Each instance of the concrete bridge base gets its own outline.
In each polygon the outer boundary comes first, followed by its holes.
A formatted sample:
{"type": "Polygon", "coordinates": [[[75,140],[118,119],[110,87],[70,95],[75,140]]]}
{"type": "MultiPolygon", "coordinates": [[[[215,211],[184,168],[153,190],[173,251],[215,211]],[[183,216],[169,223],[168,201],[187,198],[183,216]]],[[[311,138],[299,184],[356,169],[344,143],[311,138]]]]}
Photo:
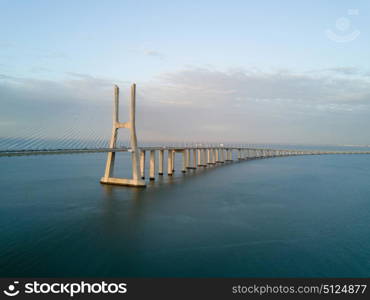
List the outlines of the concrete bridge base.
{"type": "Polygon", "coordinates": [[[122,185],[126,186],[130,186],[145,187],[146,185],[145,181],[143,180],[139,180],[129,179],[110,177],[108,178],[102,177],[100,181],[100,183],[105,184],[122,185]]]}

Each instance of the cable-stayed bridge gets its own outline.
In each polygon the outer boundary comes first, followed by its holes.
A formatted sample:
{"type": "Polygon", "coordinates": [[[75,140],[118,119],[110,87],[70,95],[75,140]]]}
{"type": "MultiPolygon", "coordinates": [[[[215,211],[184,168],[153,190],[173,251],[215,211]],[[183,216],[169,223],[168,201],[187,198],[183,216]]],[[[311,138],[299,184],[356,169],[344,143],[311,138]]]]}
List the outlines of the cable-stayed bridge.
{"type": "Polygon", "coordinates": [[[172,175],[174,171],[174,163],[176,154],[180,154],[182,158],[182,166],[181,171],[185,173],[189,170],[198,168],[213,167],[230,162],[286,156],[307,155],[342,154],[370,154],[370,151],[332,151],[310,150],[278,149],[270,147],[254,147],[237,145],[217,144],[210,145],[195,143],[197,144],[178,145],[138,146],[135,124],[136,94],[136,86],[134,83],[131,87],[130,118],[127,122],[119,122],[119,86],[114,86],[114,98],[113,123],[111,137],[109,145],[105,137],[98,136],[92,129],[87,139],[78,139],[78,134],[70,130],[64,134],[60,140],[54,143],[54,147],[45,147],[45,143],[40,130],[26,139],[4,138],[0,140],[0,156],[52,155],[61,154],[107,153],[107,160],[104,174],[100,181],[102,183],[135,186],[146,186],[145,179],[146,152],[149,154],[149,180],[154,180],[157,176],[172,175]],[[118,178],[114,177],[115,156],[117,152],[130,152],[132,164],[132,178],[118,178]],[[118,129],[128,129],[130,134],[130,141],[129,146],[118,144],[118,129]],[[165,160],[167,161],[165,173],[165,160]]]}

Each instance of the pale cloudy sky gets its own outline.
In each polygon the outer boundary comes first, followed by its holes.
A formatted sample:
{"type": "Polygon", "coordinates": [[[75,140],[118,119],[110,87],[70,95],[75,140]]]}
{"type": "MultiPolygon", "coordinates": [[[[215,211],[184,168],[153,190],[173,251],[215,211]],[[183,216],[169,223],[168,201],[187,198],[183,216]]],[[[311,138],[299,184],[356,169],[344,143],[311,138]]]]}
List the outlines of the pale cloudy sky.
{"type": "Polygon", "coordinates": [[[140,141],[190,142],[284,143],[339,144],[370,144],[370,33],[370,5],[368,1],[247,1],[38,1],[14,1],[0,0],[0,137],[58,138],[62,139],[84,137],[98,142],[110,135],[113,84],[120,84],[122,97],[122,121],[125,116],[125,106],[131,82],[136,82],[138,90],[138,132],[140,141]]]}

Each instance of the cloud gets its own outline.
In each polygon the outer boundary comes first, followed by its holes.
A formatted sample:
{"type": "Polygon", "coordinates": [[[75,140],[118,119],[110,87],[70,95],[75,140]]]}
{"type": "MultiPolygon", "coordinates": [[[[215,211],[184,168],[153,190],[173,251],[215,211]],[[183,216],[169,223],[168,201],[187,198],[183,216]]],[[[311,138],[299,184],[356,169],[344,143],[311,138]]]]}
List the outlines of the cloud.
{"type": "Polygon", "coordinates": [[[370,126],[368,115],[370,111],[370,87],[368,78],[365,76],[353,79],[340,76],[329,76],[324,72],[314,74],[298,73],[286,71],[270,72],[242,70],[220,71],[198,68],[163,74],[155,81],[144,85],[140,90],[146,105],[162,109],[158,112],[159,121],[154,121],[163,133],[170,139],[176,140],[176,132],[186,140],[195,139],[213,141],[239,141],[309,143],[343,143],[349,140],[359,143],[368,143],[370,137],[365,130],[358,130],[359,127],[370,126]],[[174,123],[175,128],[167,126],[174,123]],[[172,106],[173,112],[168,112],[172,106]]]}
{"type": "Polygon", "coordinates": [[[326,74],[328,77],[328,75],[333,76],[340,76],[346,78],[350,76],[363,77],[368,77],[370,76],[370,72],[366,70],[361,69],[357,67],[350,67],[342,66],[340,67],[336,67],[321,69],[316,69],[308,71],[307,73],[316,73],[320,75],[326,74]]]}
{"type": "Polygon", "coordinates": [[[152,92],[157,101],[162,101],[178,103],[195,104],[199,106],[211,106],[228,104],[232,106],[239,106],[253,102],[276,104],[298,105],[315,107],[318,103],[322,106],[335,104],[336,106],[345,105],[357,106],[369,103],[370,97],[369,79],[365,77],[357,79],[340,78],[324,74],[318,75],[311,75],[287,72],[273,72],[269,73],[258,71],[249,72],[240,70],[227,72],[213,71],[206,69],[191,69],[161,75],[159,81],[155,85],[161,88],[160,95],[161,99],[152,92]]]}
{"type": "Polygon", "coordinates": [[[166,57],[167,56],[163,53],[159,51],[153,49],[142,47],[138,47],[140,48],[131,48],[130,50],[131,52],[146,56],[156,58],[162,60],[164,60],[166,57]]]}
{"type": "Polygon", "coordinates": [[[161,59],[164,59],[165,57],[166,56],[162,53],[154,50],[149,50],[147,49],[143,51],[144,54],[148,56],[157,57],[161,59]]]}
{"type": "MultiPolygon", "coordinates": [[[[150,82],[138,82],[137,87],[138,134],[140,142],[219,142],[254,143],[258,142],[277,143],[312,143],[369,144],[370,135],[366,129],[370,126],[370,90],[369,77],[364,75],[353,77],[351,72],[339,71],[340,75],[328,75],[327,71],[311,73],[299,73],[287,71],[266,72],[262,71],[237,69],[226,71],[219,71],[203,68],[192,68],[160,75],[150,82]]],[[[76,139],[83,137],[101,144],[109,138],[111,123],[112,95],[112,85],[115,83],[121,86],[121,110],[122,122],[127,119],[128,113],[129,83],[111,78],[100,78],[91,75],[69,72],[64,80],[57,81],[22,78],[0,75],[0,96],[2,103],[0,136],[25,136],[39,131],[40,136],[49,138],[53,137],[67,140],[72,137],[76,139]]]]}
{"type": "Polygon", "coordinates": [[[327,71],[328,71],[340,74],[347,75],[357,75],[361,74],[359,69],[355,67],[338,67],[334,68],[328,68],[327,71]]]}

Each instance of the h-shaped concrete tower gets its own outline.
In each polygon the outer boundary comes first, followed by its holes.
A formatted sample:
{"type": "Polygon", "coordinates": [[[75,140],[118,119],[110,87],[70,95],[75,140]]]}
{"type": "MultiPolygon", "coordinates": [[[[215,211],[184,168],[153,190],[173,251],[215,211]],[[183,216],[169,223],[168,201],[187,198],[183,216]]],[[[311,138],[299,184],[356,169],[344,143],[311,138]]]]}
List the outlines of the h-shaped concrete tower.
{"type": "Polygon", "coordinates": [[[143,187],[147,185],[144,180],[140,179],[139,168],[139,154],[137,144],[137,140],[135,124],[135,117],[136,95],[136,84],[131,84],[131,91],[130,117],[128,122],[119,122],[119,88],[116,84],[114,87],[114,98],[113,121],[112,135],[110,141],[109,148],[113,149],[116,148],[116,144],[118,132],[118,129],[122,128],[126,128],[130,130],[130,141],[132,160],[132,179],[122,178],[118,178],[112,177],[114,168],[115,158],[116,152],[113,151],[108,153],[104,177],[101,178],[100,182],[104,184],[112,184],[134,186],[141,186],[143,187]]]}

